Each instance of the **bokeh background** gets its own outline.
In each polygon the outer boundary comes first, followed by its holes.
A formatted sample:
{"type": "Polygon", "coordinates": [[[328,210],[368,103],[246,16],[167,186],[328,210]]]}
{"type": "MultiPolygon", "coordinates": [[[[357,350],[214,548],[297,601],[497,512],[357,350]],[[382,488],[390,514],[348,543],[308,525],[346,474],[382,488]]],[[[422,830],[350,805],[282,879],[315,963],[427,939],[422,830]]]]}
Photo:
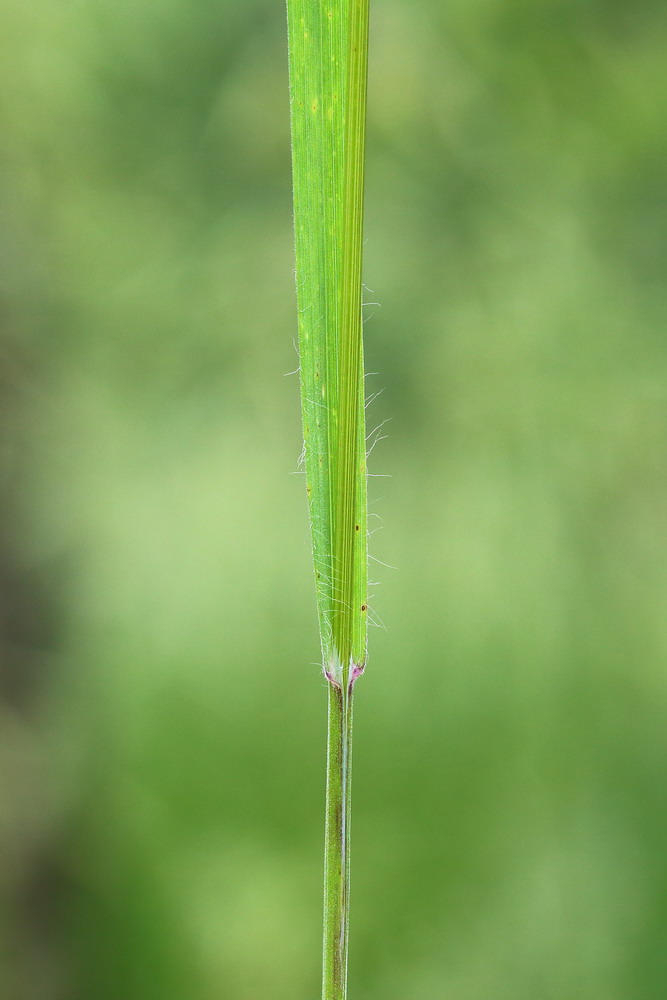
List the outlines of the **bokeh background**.
{"type": "MultiPolygon", "coordinates": [[[[0,7],[0,765],[1,996],[12,1000],[309,1000],[319,995],[325,688],[320,674],[300,441],[295,322],[284,9],[270,0],[30,0],[2,0],[0,7]]],[[[371,459],[374,527],[376,588],[369,668],[356,690],[351,996],[358,1000],[655,1000],[667,996],[667,656],[667,231],[664,0],[418,0],[383,0],[373,11],[368,147],[366,277],[369,392],[385,390],[369,409],[369,428],[391,419],[371,459]]]]}

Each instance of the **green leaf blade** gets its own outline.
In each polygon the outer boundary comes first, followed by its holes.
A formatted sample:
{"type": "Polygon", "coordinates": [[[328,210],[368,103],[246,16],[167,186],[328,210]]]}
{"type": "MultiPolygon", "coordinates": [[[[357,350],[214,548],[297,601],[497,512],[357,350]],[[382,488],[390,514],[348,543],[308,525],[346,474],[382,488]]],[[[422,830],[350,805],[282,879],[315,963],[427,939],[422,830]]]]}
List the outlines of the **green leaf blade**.
{"type": "Polygon", "coordinates": [[[324,671],[335,684],[346,688],[363,669],[366,661],[367,569],[365,418],[361,302],[364,163],[368,22],[368,0],[288,0],[293,168],[301,388],[305,457],[324,671]]]}

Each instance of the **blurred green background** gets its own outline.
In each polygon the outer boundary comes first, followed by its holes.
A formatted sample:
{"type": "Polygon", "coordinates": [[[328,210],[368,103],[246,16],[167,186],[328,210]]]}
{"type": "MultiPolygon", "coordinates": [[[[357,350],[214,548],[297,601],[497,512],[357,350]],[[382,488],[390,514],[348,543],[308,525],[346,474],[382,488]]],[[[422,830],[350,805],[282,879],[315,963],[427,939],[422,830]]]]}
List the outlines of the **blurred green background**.
{"type": "MultiPolygon", "coordinates": [[[[303,479],[296,474],[301,437],[296,369],[285,20],[282,2],[216,0],[2,0],[0,8],[0,765],[1,997],[12,1000],[310,1000],[319,995],[325,688],[321,677],[303,479]]],[[[663,0],[455,0],[385,1],[373,9],[368,148],[366,273],[367,355],[369,391],[385,390],[369,411],[369,428],[391,417],[389,438],[373,451],[372,509],[384,530],[371,539],[379,588],[371,606],[386,627],[372,631],[368,673],[356,689],[351,996],[359,1000],[643,1000],[667,996],[667,676],[667,364],[665,66],[667,16],[663,0]]]]}

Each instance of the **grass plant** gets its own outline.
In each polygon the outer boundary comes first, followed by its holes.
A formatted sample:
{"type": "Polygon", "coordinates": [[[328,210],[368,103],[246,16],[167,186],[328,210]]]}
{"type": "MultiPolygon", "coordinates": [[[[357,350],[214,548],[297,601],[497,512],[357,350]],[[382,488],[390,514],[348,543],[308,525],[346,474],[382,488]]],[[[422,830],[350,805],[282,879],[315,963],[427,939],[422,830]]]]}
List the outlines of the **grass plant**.
{"type": "Polygon", "coordinates": [[[366,442],[361,300],[365,120],[368,39],[368,0],[287,0],[288,18],[297,292],[304,456],[311,526],[323,668],[328,684],[323,970],[323,1000],[344,1000],[347,994],[350,846],[350,799],[353,686],[366,664],[367,618],[366,442]]]}

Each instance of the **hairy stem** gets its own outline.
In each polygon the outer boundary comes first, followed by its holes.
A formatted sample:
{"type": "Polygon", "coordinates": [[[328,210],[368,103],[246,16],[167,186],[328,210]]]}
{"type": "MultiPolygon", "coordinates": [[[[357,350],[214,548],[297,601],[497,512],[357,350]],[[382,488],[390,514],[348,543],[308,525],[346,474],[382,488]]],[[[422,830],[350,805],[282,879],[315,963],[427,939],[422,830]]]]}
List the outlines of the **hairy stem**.
{"type": "Polygon", "coordinates": [[[329,683],[327,782],[326,805],[323,1000],[346,1000],[349,897],[350,781],[353,683],[365,668],[367,635],[367,541],[366,454],[361,287],[363,230],[365,125],[369,16],[369,0],[287,0],[297,292],[305,471],[310,514],[323,669],[329,683]]]}

